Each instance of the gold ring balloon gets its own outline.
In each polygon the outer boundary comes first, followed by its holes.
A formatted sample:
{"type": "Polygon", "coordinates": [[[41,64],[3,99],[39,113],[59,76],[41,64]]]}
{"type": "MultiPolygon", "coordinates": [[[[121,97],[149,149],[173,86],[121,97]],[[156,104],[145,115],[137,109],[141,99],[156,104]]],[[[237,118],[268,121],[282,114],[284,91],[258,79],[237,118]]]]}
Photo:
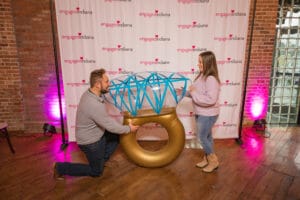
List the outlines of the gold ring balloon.
{"type": "Polygon", "coordinates": [[[180,120],[178,119],[175,108],[164,108],[159,115],[154,113],[149,110],[142,110],[139,116],[134,117],[129,115],[130,114],[125,114],[124,119],[124,124],[128,124],[130,120],[134,125],[141,125],[152,122],[158,123],[162,125],[167,130],[168,134],[168,143],[161,149],[157,151],[151,151],[143,149],[138,143],[136,139],[136,133],[132,133],[121,135],[120,142],[127,156],[137,164],[144,167],[160,167],[168,164],[175,160],[182,151],[184,147],[185,141],[185,134],[183,126],[180,120]]]}
{"type": "Polygon", "coordinates": [[[132,161],[141,166],[146,167],[160,167],[168,164],[175,160],[183,150],[185,142],[185,133],[184,128],[176,113],[176,106],[185,94],[187,86],[188,79],[178,73],[160,72],[146,72],[144,73],[129,74],[121,78],[113,79],[111,82],[109,103],[110,101],[120,110],[124,113],[124,124],[128,125],[130,121],[135,125],[141,125],[148,123],[157,123],[161,125],[167,130],[168,136],[168,143],[158,151],[152,151],[146,150],[139,145],[136,138],[136,133],[132,133],[121,135],[120,141],[125,153],[132,161]],[[175,88],[180,88],[181,88],[179,96],[175,88]],[[172,101],[168,101],[166,97],[172,97],[172,101]]]}

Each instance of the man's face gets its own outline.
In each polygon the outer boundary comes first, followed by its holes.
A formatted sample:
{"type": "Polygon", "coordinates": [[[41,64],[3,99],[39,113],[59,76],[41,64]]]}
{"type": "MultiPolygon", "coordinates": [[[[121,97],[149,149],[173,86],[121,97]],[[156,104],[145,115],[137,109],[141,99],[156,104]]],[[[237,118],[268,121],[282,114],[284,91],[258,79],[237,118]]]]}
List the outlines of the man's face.
{"type": "Polygon", "coordinates": [[[100,83],[101,87],[101,91],[99,91],[103,94],[108,92],[109,90],[109,88],[110,84],[109,79],[107,75],[108,74],[103,74],[103,77],[100,83]]]}

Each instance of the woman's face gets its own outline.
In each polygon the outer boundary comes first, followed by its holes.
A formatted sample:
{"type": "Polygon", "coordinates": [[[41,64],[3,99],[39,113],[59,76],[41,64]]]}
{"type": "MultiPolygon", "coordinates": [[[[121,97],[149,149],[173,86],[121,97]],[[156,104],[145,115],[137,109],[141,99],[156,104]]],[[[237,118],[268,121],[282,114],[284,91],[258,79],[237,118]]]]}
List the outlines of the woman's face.
{"type": "Polygon", "coordinates": [[[202,74],[203,70],[203,61],[201,56],[199,56],[198,63],[199,70],[202,74]]]}

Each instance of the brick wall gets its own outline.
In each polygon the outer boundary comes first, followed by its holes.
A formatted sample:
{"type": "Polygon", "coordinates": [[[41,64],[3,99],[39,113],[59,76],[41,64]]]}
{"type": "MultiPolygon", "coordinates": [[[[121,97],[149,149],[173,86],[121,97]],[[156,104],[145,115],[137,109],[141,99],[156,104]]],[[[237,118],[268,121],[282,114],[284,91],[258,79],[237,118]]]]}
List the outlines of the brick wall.
{"type": "MultiPolygon", "coordinates": [[[[1,105],[0,121],[4,120],[8,121],[12,130],[23,130],[26,134],[31,133],[41,133],[43,124],[46,122],[54,124],[59,124],[59,120],[52,118],[50,114],[52,107],[58,104],[57,99],[57,92],[55,68],[51,27],[50,0],[2,0],[0,4],[0,28],[1,32],[0,45],[1,56],[0,54],[1,65],[0,72],[5,75],[0,81],[1,96],[0,107],[1,105]]],[[[263,94],[264,100],[268,101],[267,97],[272,61],[274,42],[276,15],[278,5],[278,1],[272,0],[257,0],[251,53],[247,86],[247,91],[244,116],[245,116],[244,124],[252,123],[252,119],[250,113],[251,102],[253,96],[263,94]]],[[[254,0],[251,0],[251,4],[253,8],[254,0]]],[[[249,26],[249,31],[252,24],[250,20],[249,26]]],[[[247,38],[249,42],[250,30],[247,38]]],[[[246,61],[248,55],[246,52],[246,61]]]]}
{"type": "Polygon", "coordinates": [[[16,34],[19,58],[19,60],[21,71],[22,93],[24,98],[24,127],[25,133],[41,133],[42,129],[43,123],[50,123],[55,125],[59,124],[59,120],[55,119],[51,114],[53,111],[55,105],[58,105],[57,96],[57,91],[55,67],[53,48],[52,31],[50,9],[50,0],[25,0],[13,0],[12,5],[16,34]]]}
{"type": "Polygon", "coordinates": [[[6,121],[9,125],[9,128],[15,130],[24,130],[24,122],[23,120],[24,114],[23,95],[21,91],[21,81],[17,50],[15,32],[15,28],[13,20],[11,5],[11,0],[2,0],[0,3],[0,72],[1,76],[0,81],[0,122],[6,121]]]}
{"type": "MultiPolygon", "coordinates": [[[[263,101],[264,105],[264,113],[258,118],[265,118],[266,112],[267,111],[269,86],[272,65],[276,22],[278,5],[278,1],[272,0],[257,0],[254,21],[253,36],[252,42],[248,77],[246,94],[244,112],[244,125],[252,125],[255,118],[251,113],[251,107],[254,101],[263,101]]],[[[251,0],[251,11],[249,19],[248,38],[248,45],[249,43],[250,35],[252,23],[254,0],[251,0]]],[[[249,48],[246,55],[247,61],[248,57],[249,48]]]]}

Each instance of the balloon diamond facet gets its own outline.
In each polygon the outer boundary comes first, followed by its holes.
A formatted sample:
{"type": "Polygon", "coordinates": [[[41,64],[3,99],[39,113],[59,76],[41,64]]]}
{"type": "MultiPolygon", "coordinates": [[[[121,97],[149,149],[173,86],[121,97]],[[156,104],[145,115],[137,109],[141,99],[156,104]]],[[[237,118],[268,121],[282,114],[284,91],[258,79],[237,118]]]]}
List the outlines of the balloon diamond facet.
{"type": "Polygon", "coordinates": [[[112,103],[121,111],[128,111],[133,116],[137,115],[138,110],[143,109],[152,108],[155,113],[159,114],[163,107],[175,107],[184,96],[186,92],[189,79],[178,73],[164,72],[141,72],[139,73],[135,73],[129,74],[125,76],[119,77],[111,80],[111,84],[109,93],[109,97],[106,96],[107,100],[112,103]],[[180,90],[176,90],[176,88],[180,88],[180,90]],[[180,91],[180,94],[177,92],[180,91]]]}

